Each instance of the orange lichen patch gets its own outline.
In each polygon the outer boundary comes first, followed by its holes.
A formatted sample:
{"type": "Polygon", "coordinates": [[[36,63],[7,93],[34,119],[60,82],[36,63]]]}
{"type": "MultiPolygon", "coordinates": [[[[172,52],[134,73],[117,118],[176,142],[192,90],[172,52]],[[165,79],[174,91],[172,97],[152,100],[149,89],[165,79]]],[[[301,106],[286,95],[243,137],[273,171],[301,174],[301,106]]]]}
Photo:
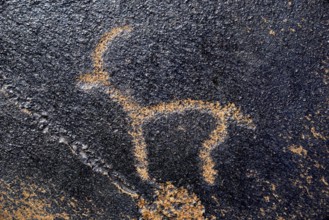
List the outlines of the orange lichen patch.
{"type": "Polygon", "coordinates": [[[311,130],[312,135],[317,139],[326,140],[329,138],[317,132],[313,126],[311,129],[311,130]]]}
{"type": "Polygon", "coordinates": [[[291,145],[291,147],[290,145],[288,149],[292,152],[292,153],[297,154],[300,156],[307,156],[307,150],[306,150],[301,146],[291,145]]]}
{"type": "Polygon", "coordinates": [[[193,193],[189,193],[186,189],[182,188],[177,188],[169,182],[165,184],[160,184],[159,188],[156,192],[156,199],[152,202],[148,202],[143,199],[139,199],[138,206],[143,219],[148,220],[160,220],[169,218],[170,219],[184,220],[193,219],[205,219],[204,214],[205,210],[198,197],[193,193]]]}
{"type": "Polygon", "coordinates": [[[21,183],[17,186],[13,186],[1,180],[0,181],[0,219],[9,219],[7,220],[16,219],[28,220],[33,219],[43,219],[47,220],[62,219],[69,219],[68,214],[64,213],[54,213],[51,208],[54,202],[46,198],[45,196],[41,198],[41,196],[47,191],[33,184],[27,184],[21,183]]]}

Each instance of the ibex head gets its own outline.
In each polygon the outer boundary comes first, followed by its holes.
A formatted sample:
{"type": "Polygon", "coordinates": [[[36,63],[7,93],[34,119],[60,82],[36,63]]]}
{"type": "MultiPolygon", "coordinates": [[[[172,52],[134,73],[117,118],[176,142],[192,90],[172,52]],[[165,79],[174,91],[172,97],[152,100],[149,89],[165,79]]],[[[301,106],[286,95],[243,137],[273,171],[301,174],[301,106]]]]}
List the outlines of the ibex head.
{"type": "Polygon", "coordinates": [[[254,128],[252,121],[248,116],[243,115],[237,107],[232,102],[223,107],[217,102],[211,102],[200,100],[194,100],[190,99],[159,103],[159,104],[151,106],[142,106],[135,102],[130,96],[110,85],[109,73],[105,71],[103,57],[108,45],[114,38],[122,33],[131,31],[130,26],[116,27],[102,36],[92,55],[93,65],[93,72],[82,75],[79,79],[79,82],[94,85],[110,86],[108,92],[112,100],[118,102],[131,120],[131,126],[129,132],[131,136],[134,147],[135,162],[136,170],[140,177],[145,181],[153,181],[150,176],[148,169],[148,156],[146,143],[143,134],[143,124],[147,121],[165,115],[169,115],[175,113],[185,113],[186,111],[193,110],[210,114],[216,120],[216,128],[210,134],[208,139],[203,142],[199,155],[202,162],[201,169],[202,176],[205,182],[211,185],[215,183],[217,172],[215,169],[215,163],[211,156],[211,152],[219,145],[224,142],[228,134],[227,128],[229,123],[234,121],[239,125],[244,126],[250,129],[254,128]]]}
{"type": "Polygon", "coordinates": [[[92,55],[93,67],[93,69],[91,73],[87,73],[79,77],[79,82],[84,83],[96,85],[109,85],[109,73],[105,71],[104,61],[103,60],[103,56],[108,47],[108,43],[114,40],[116,37],[124,32],[129,32],[133,29],[129,26],[124,26],[122,27],[118,27],[114,28],[110,31],[104,34],[99,41],[92,55]]]}

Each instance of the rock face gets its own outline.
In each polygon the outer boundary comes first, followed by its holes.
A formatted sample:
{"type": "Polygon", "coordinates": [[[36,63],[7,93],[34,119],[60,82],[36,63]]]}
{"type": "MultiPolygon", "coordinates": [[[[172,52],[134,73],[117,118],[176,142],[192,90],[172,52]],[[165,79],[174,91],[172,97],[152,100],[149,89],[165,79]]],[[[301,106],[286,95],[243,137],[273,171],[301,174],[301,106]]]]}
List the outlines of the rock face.
{"type": "Polygon", "coordinates": [[[211,1],[43,1],[34,0],[27,1],[5,0],[0,3],[0,219],[258,219],[326,219],[329,207],[328,150],[329,141],[329,2],[324,0],[302,1],[211,1]]]}

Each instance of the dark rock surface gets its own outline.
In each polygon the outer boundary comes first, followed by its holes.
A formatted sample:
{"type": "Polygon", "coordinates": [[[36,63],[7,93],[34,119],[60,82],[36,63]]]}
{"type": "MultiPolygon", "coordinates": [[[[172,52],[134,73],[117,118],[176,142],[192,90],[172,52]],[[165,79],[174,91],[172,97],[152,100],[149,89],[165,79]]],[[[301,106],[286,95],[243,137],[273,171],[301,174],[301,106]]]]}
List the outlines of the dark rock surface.
{"type": "MultiPolygon", "coordinates": [[[[297,1],[195,1],[37,1],[0,0],[0,210],[0,218],[18,217],[18,211],[12,211],[23,206],[14,197],[20,194],[16,188],[34,192],[42,204],[52,204],[46,210],[52,217],[78,219],[122,219],[137,218],[142,215],[136,199],[120,191],[116,183],[149,200],[153,197],[157,183],[170,182],[177,187],[183,187],[196,194],[205,208],[204,217],[223,219],[322,219],[328,218],[329,203],[328,174],[329,115],[329,2],[325,0],[297,1]],[[230,123],[226,140],[211,152],[218,175],[214,185],[206,184],[201,175],[199,152],[202,143],[216,126],[212,116],[195,110],[159,117],[144,124],[143,130],[148,151],[149,171],[156,183],[143,180],[136,171],[132,137],[129,132],[130,120],[122,107],[110,99],[103,85],[87,91],[77,82],[80,75],[92,71],[93,65],[91,56],[101,36],[112,28],[128,25],[133,29],[130,33],[113,41],[104,55],[105,69],[109,72],[112,85],[130,95],[141,107],[188,99],[218,102],[223,106],[233,103],[252,119],[255,129],[250,129],[230,123]],[[41,192],[27,187],[34,185],[45,190],[41,192]]],[[[40,210],[32,207],[36,202],[28,199],[27,208],[36,213],[40,210]]]]}

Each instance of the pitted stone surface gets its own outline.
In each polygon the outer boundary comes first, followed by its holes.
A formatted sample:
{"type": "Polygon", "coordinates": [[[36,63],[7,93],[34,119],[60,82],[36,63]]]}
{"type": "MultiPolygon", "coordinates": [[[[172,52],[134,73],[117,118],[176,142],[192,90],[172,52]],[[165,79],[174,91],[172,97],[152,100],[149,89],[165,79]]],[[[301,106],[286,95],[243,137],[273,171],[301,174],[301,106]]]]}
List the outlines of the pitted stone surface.
{"type": "MultiPolygon", "coordinates": [[[[27,1],[5,0],[0,3],[0,218],[38,216],[47,216],[41,209],[48,209],[47,217],[76,219],[132,219],[146,216],[140,203],[151,204],[159,199],[156,193],[166,184],[174,189],[179,189],[198,201],[198,210],[204,218],[231,219],[251,218],[270,219],[325,219],[328,215],[328,194],[329,84],[329,2],[324,0],[300,1],[216,1],[212,2],[196,1],[27,1]],[[158,116],[143,124],[143,136],[145,140],[149,173],[153,180],[144,180],[136,170],[136,155],[134,151],[134,139],[131,134],[131,119],[121,104],[110,98],[109,85],[117,89],[143,107],[159,106],[184,100],[194,100],[226,106],[233,103],[242,114],[250,117],[255,128],[250,129],[231,122],[228,126],[226,139],[211,152],[217,174],[213,185],[205,182],[200,168],[203,161],[199,154],[202,144],[216,127],[216,121],[210,114],[191,109],[185,112],[158,116]],[[132,31],[114,39],[106,47],[103,57],[108,85],[84,85],[78,82],[83,74],[92,72],[94,67],[92,55],[102,36],[113,29],[129,25],[132,31]],[[25,201],[24,206],[16,201],[18,197],[25,201]]],[[[152,216],[162,216],[157,212],[152,216]]]]}

